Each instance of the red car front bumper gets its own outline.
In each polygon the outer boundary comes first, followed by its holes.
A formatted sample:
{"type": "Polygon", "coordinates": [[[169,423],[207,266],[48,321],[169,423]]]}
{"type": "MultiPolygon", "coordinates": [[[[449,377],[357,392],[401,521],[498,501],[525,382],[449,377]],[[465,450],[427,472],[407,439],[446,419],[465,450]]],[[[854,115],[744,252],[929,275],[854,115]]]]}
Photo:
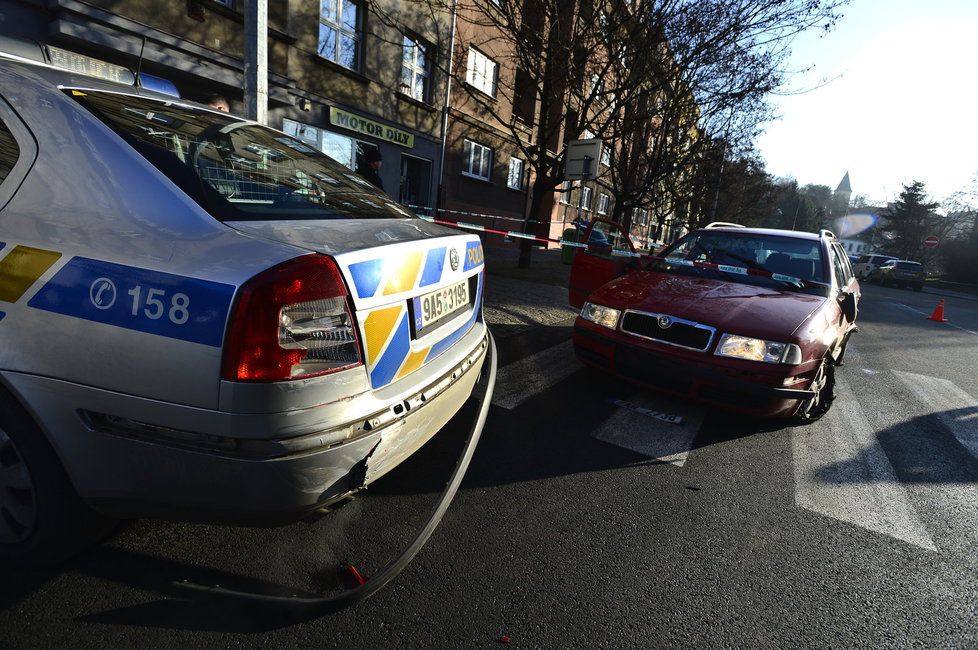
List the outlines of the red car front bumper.
{"type": "Polygon", "coordinates": [[[646,341],[592,324],[579,318],[574,326],[573,343],[578,357],[586,364],[641,386],[727,410],[759,417],[790,417],[796,412],[801,402],[814,395],[807,389],[818,365],[757,367],[757,362],[733,360],[715,356],[711,351],[695,352],[646,341]]]}

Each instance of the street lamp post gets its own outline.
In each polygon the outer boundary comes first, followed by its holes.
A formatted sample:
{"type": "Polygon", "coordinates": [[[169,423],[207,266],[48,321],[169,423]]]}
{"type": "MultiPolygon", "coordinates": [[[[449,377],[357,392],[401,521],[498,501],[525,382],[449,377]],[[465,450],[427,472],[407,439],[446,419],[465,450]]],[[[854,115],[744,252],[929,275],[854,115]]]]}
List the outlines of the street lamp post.
{"type": "Polygon", "coordinates": [[[267,55],[267,0],[246,0],[245,25],[244,98],[246,117],[262,124],[267,123],[268,78],[267,55]]]}

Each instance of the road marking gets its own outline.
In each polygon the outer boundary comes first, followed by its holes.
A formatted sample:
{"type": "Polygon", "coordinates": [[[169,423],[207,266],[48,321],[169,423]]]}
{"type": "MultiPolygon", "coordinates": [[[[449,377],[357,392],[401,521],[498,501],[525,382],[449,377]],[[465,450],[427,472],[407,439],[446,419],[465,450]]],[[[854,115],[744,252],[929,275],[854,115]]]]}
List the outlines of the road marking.
{"type": "Polygon", "coordinates": [[[494,405],[511,410],[533,396],[549,388],[584,366],[577,358],[570,340],[505,366],[499,369],[493,400],[494,405]]]}
{"type": "MultiPolygon", "coordinates": [[[[932,315],[909,306],[902,303],[893,302],[889,304],[909,310],[927,317],[932,315]]],[[[944,324],[959,330],[973,335],[978,337],[978,332],[973,331],[959,326],[949,321],[944,321],[944,324]]]]}
{"type": "Polygon", "coordinates": [[[703,409],[682,402],[669,400],[663,397],[642,395],[629,400],[629,408],[619,408],[591,434],[594,438],[664,462],[670,463],[680,467],[684,466],[703,419],[703,409]],[[680,424],[665,421],[647,414],[643,410],[673,415],[683,418],[680,424]],[[640,410],[631,407],[636,405],[640,410]]]}
{"type": "Polygon", "coordinates": [[[796,505],[825,516],[893,537],[928,550],[937,550],[927,530],[910,502],[907,491],[900,482],[888,458],[876,439],[874,430],[840,372],[836,377],[836,400],[831,410],[818,423],[792,429],[792,443],[796,505]]]}
{"type": "Polygon", "coordinates": [[[934,415],[968,451],[971,455],[978,459],[978,402],[969,394],[949,380],[894,370],[894,374],[926,405],[928,414],[934,415]]]}

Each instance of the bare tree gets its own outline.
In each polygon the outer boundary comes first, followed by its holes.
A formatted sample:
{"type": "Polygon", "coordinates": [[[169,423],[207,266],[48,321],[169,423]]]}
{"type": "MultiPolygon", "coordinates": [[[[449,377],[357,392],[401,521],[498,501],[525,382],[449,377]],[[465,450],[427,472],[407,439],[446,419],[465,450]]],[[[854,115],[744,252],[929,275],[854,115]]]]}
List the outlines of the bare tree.
{"type": "MultiPolygon", "coordinates": [[[[709,192],[709,184],[695,178],[703,158],[716,155],[716,141],[724,142],[720,160],[736,160],[749,150],[759,122],[768,116],[766,96],[785,82],[785,61],[793,36],[812,28],[829,29],[837,18],[836,10],[848,0],[524,0],[472,1],[422,0],[434,16],[457,10],[460,22],[470,25],[467,46],[495,53],[500,69],[512,72],[498,75],[495,98],[464,82],[467,47],[455,47],[452,69],[455,84],[483,117],[509,133],[532,172],[531,198],[525,218],[548,220],[556,189],[563,183],[564,142],[589,133],[604,139],[611,157],[596,170],[596,180],[616,198],[613,218],[628,225],[633,208],[650,205],[659,225],[670,215],[693,221],[694,192],[709,192]],[[498,98],[514,106],[513,119],[498,119],[498,98]]],[[[521,242],[520,266],[529,266],[531,244],[521,242]]],[[[396,24],[399,17],[387,14],[384,19],[396,24]]],[[[723,181],[718,176],[711,187],[718,188],[723,181]]],[[[438,64],[447,72],[447,59],[438,64]]]]}

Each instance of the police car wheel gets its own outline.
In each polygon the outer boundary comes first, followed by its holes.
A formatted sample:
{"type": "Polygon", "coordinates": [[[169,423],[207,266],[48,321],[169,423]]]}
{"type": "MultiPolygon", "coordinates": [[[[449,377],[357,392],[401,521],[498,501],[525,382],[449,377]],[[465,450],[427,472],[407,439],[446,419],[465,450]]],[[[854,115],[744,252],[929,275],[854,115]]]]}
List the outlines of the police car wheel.
{"type": "Polygon", "coordinates": [[[65,559],[107,532],[109,522],[89,509],[76,494],[59,460],[40,430],[23,410],[7,396],[0,394],[0,562],[10,563],[15,562],[20,566],[45,565],[65,559]]]}
{"type": "Polygon", "coordinates": [[[0,428],[0,544],[13,544],[25,541],[35,527],[36,515],[36,496],[33,481],[29,470],[16,446],[4,430],[0,428]]]}

